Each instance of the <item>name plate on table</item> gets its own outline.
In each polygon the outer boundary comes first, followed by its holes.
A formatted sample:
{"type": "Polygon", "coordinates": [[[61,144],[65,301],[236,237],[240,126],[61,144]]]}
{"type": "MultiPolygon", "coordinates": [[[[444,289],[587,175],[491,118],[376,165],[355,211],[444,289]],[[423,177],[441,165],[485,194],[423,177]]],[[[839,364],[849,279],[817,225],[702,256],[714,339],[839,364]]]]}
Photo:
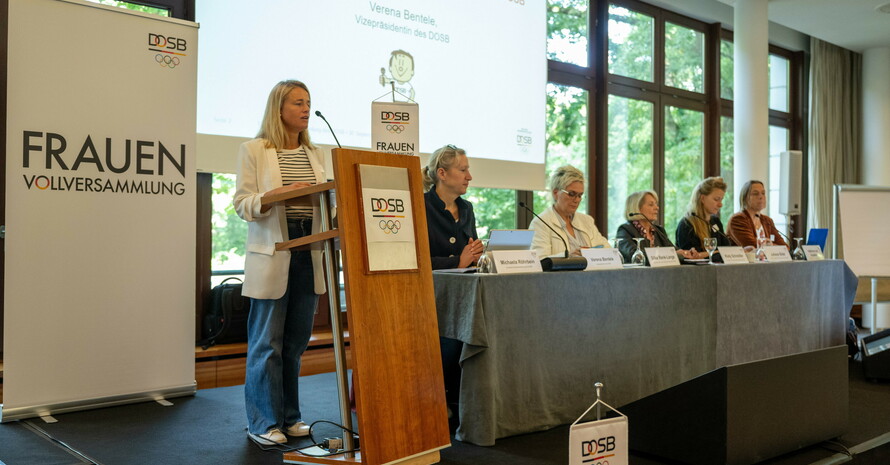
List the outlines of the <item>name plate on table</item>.
{"type": "Polygon", "coordinates": [[[492,260],[494,267],[494,272],[498,274],[504,274],[528,272],[542,272],[542,267],[534,251],[530,250],[500,250],[496,251],[491,251],[492,260]]]}
{"type": "Polygon", "coordinates": [[[792,261],[792,258],[786,247],[781,245],[777,246],[764,246],[762,249],[765,255],[768,262],[788,262],[792,261]]]}
{"type": "Polygon", "coordinates": [[[619,250],[614,248],[581,248],[581,255],[587,259],[587,266],[585,270],[622,269],[623,267],[619,250]]]}
{"type": "Polygon", "coordinates": [[[746,264],[750,262],[743,248],[735,246],[723,246],[718,248],[719,253],[723,259],[724,264],[746,264]]]}
{"type": "Polygon", "coordinates": [[[656,267],[679,266],[680,264],[676,251],[673,247],[651,247],[649,248],[645,248],[644,251],[648,257],[650,266],[654,268],[656,267]]]}
{"type": "Polygon", "coordinates": [[[807,261],[813,261],[824,260],[824,256],[820,246],[818,245],[803,245],[802,248],[804,252],[807,261]]]}

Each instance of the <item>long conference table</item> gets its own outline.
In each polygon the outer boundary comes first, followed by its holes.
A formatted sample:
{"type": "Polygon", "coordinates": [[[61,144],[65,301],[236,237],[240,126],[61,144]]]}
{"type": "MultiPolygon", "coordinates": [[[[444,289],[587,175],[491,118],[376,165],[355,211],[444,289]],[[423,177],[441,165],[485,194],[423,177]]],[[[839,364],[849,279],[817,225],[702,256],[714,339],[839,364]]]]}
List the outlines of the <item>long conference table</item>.
{"type": "Polygon", "coordinates": [[[604,382],[603,400],[616,408],[724,366],[815,350],[844,344],[846,323],[857,287],[857,279],[842,260],[807,262],[693,266],[500,275],[433,273],[440,335],[462,341],[458,439],[480,445],[493,445],[498,438],[547,429],[574,421],[595,399],[594,382],[604,382]]]}

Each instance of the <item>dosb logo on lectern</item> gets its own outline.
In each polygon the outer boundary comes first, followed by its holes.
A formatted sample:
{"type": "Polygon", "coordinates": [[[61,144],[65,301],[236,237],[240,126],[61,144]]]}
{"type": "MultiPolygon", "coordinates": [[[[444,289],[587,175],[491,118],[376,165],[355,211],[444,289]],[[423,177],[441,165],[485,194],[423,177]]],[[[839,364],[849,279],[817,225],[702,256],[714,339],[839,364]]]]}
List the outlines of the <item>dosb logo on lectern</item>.
{"type": "Polygon", "coordinates": [[[403,199],[393,198],[386,199],[384,198],[370,198],[371,208],[372,212],[394,212],[399,213],[405,211],[403,199]]]}

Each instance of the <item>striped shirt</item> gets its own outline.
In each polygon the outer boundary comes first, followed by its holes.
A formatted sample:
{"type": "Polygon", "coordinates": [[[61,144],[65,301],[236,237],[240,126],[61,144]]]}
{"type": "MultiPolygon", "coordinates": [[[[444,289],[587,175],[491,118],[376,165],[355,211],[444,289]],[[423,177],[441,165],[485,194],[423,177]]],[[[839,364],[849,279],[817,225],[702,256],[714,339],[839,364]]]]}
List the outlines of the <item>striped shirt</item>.
{"type": "MultiPolygon", "coordinates": [[[[297,149],[281,150],[277,152],[278,159],[283,185],[288,185],[294,182],[303,182],[316,183],[315,175],[308,158],[308,155],[303,147],[298,147],[297,149]]],[[[295,219],[312,218],[312,206],[286,206],[286,218],[290,220],[295,219]]]]}

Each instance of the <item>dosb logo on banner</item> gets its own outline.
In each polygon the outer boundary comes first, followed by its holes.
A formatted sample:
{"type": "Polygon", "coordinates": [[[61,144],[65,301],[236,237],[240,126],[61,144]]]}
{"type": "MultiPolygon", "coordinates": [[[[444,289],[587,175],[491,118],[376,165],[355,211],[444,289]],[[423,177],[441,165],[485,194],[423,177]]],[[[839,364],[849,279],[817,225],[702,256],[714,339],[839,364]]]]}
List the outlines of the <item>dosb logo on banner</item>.
{"type": "Polygon", "coordinates": [[[569,465],[628,465],[628,425],[626,417],[619,417],[585,423],[572,425],[570,432],[569,445],[569,465]]]}
{"type": "Polygon", "coordinates": [[[372,149],[381,152],[415,156],[419,151],[418,105],[414,103],[402,102],[372,102],[372,149]]]}
{"type": "Polygon", "coordinates": [[[569,447],[569,465],[627,465],[629,460],[628,427],[627,417],[604,402],[599,397],[599,388],[603,386],[597,382],[597,400],[570,426],[569,447]],[[579,422],[597,405],[602,405],[620,416],[616,417],[584,423],[579,422]]]}

